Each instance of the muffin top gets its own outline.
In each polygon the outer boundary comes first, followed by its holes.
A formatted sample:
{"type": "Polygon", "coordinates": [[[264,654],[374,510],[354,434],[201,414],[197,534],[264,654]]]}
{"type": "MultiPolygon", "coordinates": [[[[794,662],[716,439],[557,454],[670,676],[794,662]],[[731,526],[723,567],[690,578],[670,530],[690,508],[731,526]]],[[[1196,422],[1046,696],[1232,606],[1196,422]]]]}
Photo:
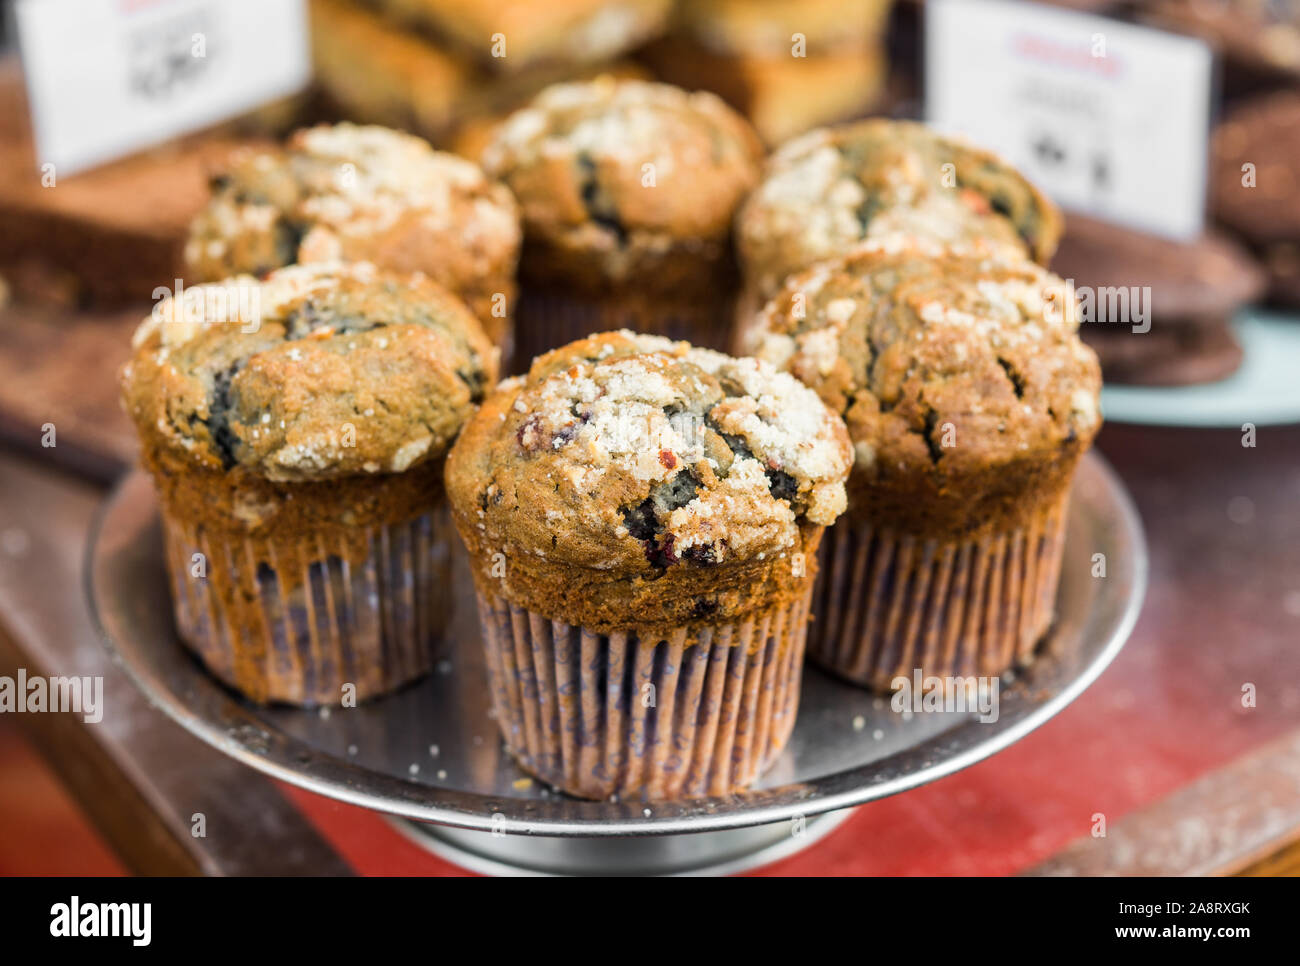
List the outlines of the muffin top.
{"type": "Polygon", "coordinates": [[[1296,161],[1300,143],[1300,94],[1294,91],[1280,91],[1247,101],[1234,110],[1215,130],[1212,140],[1211,191],[1216,214],[1224,222],[1256,243],[1293,241],[1300,230],[1300,162],[1296,161]]]}
{"type": "Polygon", "coordinates": [[[222,472],[239,468],[273,481],[299,481],[402,471],[443,454],[497,373],[497,352],[463,303],[423,276],[402,277],[380,273],[367,263],[324,263],[280,269],[261,282],[247,276],[195,287],[161,302],[135,333],[133,357],[122,373],[124,401],[143,439],[147,459],[166,460],[177,466],[222,472]]]}
{"type": "Polygon", "coordinates": [[[749,123],[711,93],[689,93],[668,85],[603,76],[590,82],[558,84],[548,88],[504,123],[482,156],[485,168],[512,188],[522,208],[528,249],[546,248],[563,259],[564,255],[607,279],[620,280],[682,248],[705,259],[724,252],[735,207],[756,181],[762,149],[749,123]]]}
{"type": "Polygon", "coordinates": [[[284,148],[244,152],[212,181],[213,197],[192,225],[184,256],[195,281],[215,281],[239,274],[261,275],[284,264],[364,259],[396,272],[422,271],[469,300],[482,280],[497,282],[513,274],[521,237],[516,205],[506,188],[488,179],[477,165],[457,156],[435,151],[419,138],[380,127],[342,124],[298,130],[284,148]]]}
{"type": "Polygon", "coordinates": [[[765,296],[772,294],[789,275],[823,259],[834,257],[859,240],[897,235],[986,250],[1007,249],[1045,263],[1055,249],[1063,224],[1058,210],[1021,175],[992,154],[939,134],[915,122],[875,119],[811,131],[779,148],[769,160],[762,179],[737,216],[737,242],[747,278],[765,296]]]}
{"type": "Polygon", "coordinates": [[[747,338],[759,357],[789,371],[814,388],[830,408],[844,415],[855,450],[855,476],[867,480],[889,477],[973,477],[1023,461],[1050,461],[1066,446],[1086,447],[1099,427],[1099,368],[1095,354],[1080,341],[1074,294],[1064,281],[1028,261],[958,255],[928,246],[867,246],[838,260],[825,262],[791,278],[781,292],[759,313],[747,338]]]}
{"type": "Polygon", "coordinates": [[[754,359],[739,359],[658,337],[622,331],[591,336],[538,358],[525,376],[504,381],[468,425],[448,459],[447,488],[463,534],[487,547],[608,573],[652,578],[671,568],[715,568],[771,558],[800,547],[800,524],[829,525],[845,507],[844,483],[853,458],[842,422],[794,378],[754,359]]]}

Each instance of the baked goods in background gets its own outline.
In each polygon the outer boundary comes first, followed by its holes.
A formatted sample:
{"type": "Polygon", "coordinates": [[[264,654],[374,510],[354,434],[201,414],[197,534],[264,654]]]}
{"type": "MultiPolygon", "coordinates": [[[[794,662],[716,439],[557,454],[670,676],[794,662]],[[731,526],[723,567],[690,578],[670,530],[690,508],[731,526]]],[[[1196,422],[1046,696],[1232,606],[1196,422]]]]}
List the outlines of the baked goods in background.
{"type": "Polygon", "coordinates": [[[861,116],[882,103],[889,62],[883,38],[893,0],[814,0],[800,3],[789,0],[705,0],[678,5],[672,34],[649,45],[643,56],[663,79],[686,88],[712,90],[747,116],[767,144],[774,145],[816,126],[861,116]]]}
{"type": "Polygon", "coordinates": [[[592,63],[611,59],[661,32],[673,7],[671,0],[551,0],[545,4],[526,0],[375,0],[382,11],[396,22],[419,29],[432,38],[490,70],[502,73],[514,73],[537,65],[592,63]]]}
{"type": "Polygon", "coordinates": [[[443,148],[477,159],[480,143],[475,131],[494,124],[550,84],[609,72],[619,76],[648,78],[647,70],[630,61],[543,64],[506,74],[492,72],[376,9],[352,0],[312,0],[311,28],[315,81],[332,115],[360,123],[381,125],[412,132],[443,148]]]}
{"type": "Polygon", "coordinates": [[[767,145],[777,145],[816,126],[837,122],[869,113],[884,101],[889,63],[884,50],[873,47],[821,54],[815,57],[797,58],[788,55],[720,54],[689,36],[669,37],[648,46],[642,56],[662,79],[690,90],[701,89],[716,93],[748,118],[767,145]]]}
{"type": "Polygon", "coordinates": [[[183,250],[189,222],[204,205],[211,173],[250,141],[217,137],[198,137],[155,148],[88,171],[62,177],[55,170],[53,187],[43,184],[44,173],[37,165],[29,135],[23,134],[0,147],[0,270],[14,282],[16,295],[32,301],[112,307],[149,301],[156,287],[172,288],[184,271],[183,250]]]}
{"type": "Polygon", "coordinates": [[[1212,207],[1215,217],[1246,240],[1254,249],[1270,277],[1269,298],[1280,304],[1300,307],[1300,91],[1283,90],[1242,101],[1233,107],[1214,131],[1211,144],[1210,190],[1212,207]]]}
{"type": "Polygon", "coordinates": [[[1144,0],[1137,7],[1139,14],[1154,25],[1195,34],[1206,39],[1235,66],[1300,75],[1300,3],[1295,0],[1144,0]]]}
{"type": "Polygon", "coordinates": [[[376,10],[350,0],[310,0],[310,25],[314,79],[331,108],[341,117],[360,123],[380,125],[408,131],[434,141],[450,130],[463,112],[462,101],[471,88],[472,72],[464,63],[433,43],[381,17],[376,10]]]}
{"type": "Polygon", "coordinates": [[[1097,352],[1107,382],[1147,385],[1186,385],[1223,379],[1239,368],[1243,354],[1230,325],[1235,312],[1260,298],[1267,284],[1263,271],[1246,250],[1224,235],[1211,231],[1194,242],[1182,243],[1136,232],[1073,214],[1052,264],[1053,271],[1091,293],[1091,318],[1083,318],[1080,336],[1097,352]],[[1116,312],[1128,307],[1123,317],[1109,318],[1113,303],[1116,312]],[[1122,302],[1108,293],[1115,290],[1122,292],[1122,302]]]}

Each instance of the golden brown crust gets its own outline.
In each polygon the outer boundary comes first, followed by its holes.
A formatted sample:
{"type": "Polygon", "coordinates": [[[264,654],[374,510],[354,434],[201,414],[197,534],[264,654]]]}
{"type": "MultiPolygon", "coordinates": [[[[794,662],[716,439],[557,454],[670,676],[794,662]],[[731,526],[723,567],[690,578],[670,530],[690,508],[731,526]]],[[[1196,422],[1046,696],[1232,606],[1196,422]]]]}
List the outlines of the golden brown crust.
{"type": "Polygon", "coordinates": [[[938,134],[915,122],[875,119],[811,131],[777,150],[768,161],[762,181],[737,214],[737,244],[747,280],[769,297],[788,276],[864,240],[901,236],[984,250],[1003,249],[1028,255],[1045,265],[1054,251],[1063,227],[1060,213],[1031,183],[991,153],[938,134]]]}
{"type": "Polygon", "coordinates": [[[749,124],[713,94],[689,93],[666,85],[602,77],[590,82],[553,85],[506,121],[482,156],[487,170],[504,181],[519,199],[527,235],[523,271],[531,279],[572,284],[590,291],[613,285],[633,284],[668,293],[687,281],[707,285],[711,267],[728,259],[730,223],[736,205],[755,182],[762,147],[749,124]]]}
{"type": "Polygon", "coordinates": [[[718,53],[790,57],[795,33],[803,37],[805,53],[812,55],[833,52],[859,51],[878,40],[886,25],[893,0],[693,0],[678,7],[678,21],[695,39],[718,53]]]}
{"type": "Polygon", "coordinates": [[[398,273],[422,272],[464,299],[499,346],[505,340],[514,296],[514,275],[521,238],[517,207],[509,192],[467,159],[435,151],[419,138],[382,128],[343,124],[299,130],[283,149],[246,152],[213,181],[214,196],[192,225],[185,253],[191,281],[215,281],[239,274],[261,275],[283,265],[335,260],[368,261],[398,273]]]}
{"type": "Polygon", "coordinates": [[[751,359],[740,360],[659,338],[625,332],[596,335],[538,358],[527,376],[505,381],[471,420],[448,459],[447,486],[458,528],[470,548],[477,579],[491,581],[494,592],[536,612],[584,626],[605,628],[733,616],[804,587],[809,549],[819,531],[841,513],[851,454],[842,423],[797,381],[751,359]]]}
{"type": "Polygon", "coordinates": [[[1030,262],[954,255],[935,248],[865,246],[838,261],[826,262],[794,277],[758,315],[746,340],[759,356],[797,375],[845,418],[855,450],[849,509],[881,526],[939,535],[1002,528],[1027,506],[1038,505],[1067,486],[1074,464],[1099,429],[1099,370],[1095,354],[1080,342],[1073,292],[1059,279],[1030,262]]]}
{"type": "Polygon", "coordinates": [[[532,0],[378,0],[385,12],[423,29],[487,67],[508,74],[540,64],[582,63],[612,59],[658,32],[668,20],[671,0],[555,0],[543,3],[532,0]]]}
{"type": "Polygon", "coordinates": [[[497,372],[497,354],[473,316],[460,301],[427,279],[383,274],[363,264],[294,266],[274,273],[261,283],[246,277],[220,285],[197,286],[162,302],[136,333],[134,356],[123,372],[123,399],[139,431],[148,464],[221,473],[239,468],[272,481],[301,481],[398,472],[442,455],[497,372]]]}
{"type": "Polygon", "coordinates": [[[661,78],[689,90],[712,90],[747,117],[766,144],[773,147],[812,128],[870,114],[886,95],[887,53],[877,44],[823,52],[809,57],[792,57],[788,49],[775,54],[729,53],[716,51],[689,36],[673,36],[651,44],[642,54],[661,78]]]}
{"type": "MultiPolygon", "coordinates": [[[[197,526],[233,536],[284,541],[297,535],[309,557],[314,546],[328,546],[333,554],[345,547],[349,562],[361,561],[370,553],[369,536],[376,528],[408,521],[443,502],[443,460],[427,460],[405,472],[304,481],[273,481],[244,466],[225,471],[194,467],[169,450],[144,449],[141,463],[153,478],[164,511],[190,528],[197,526]]],[[[302,573],[306,567],[285,567],[285,574],[302,573]]]]}
{"type": "Polygon", "coordinates": [[[463,100],[471,94],[474,78],[466,65],[435,45],[386,20],[376,12],[346,0],[311,0],[311,38],[315,81],[342,116],[372,124],[380,124],[436,139],[451,128],[463,113],[463,100]]]}

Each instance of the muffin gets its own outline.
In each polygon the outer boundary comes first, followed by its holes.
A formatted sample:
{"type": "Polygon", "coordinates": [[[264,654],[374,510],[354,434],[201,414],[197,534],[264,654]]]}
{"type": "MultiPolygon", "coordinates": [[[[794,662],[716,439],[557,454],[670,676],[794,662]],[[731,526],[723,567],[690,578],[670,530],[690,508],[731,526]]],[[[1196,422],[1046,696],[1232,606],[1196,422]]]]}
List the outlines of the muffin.
{"type": "Polygon", "coordinates": [[[1235,312],[1261,296],[1266,283],[1260,267],[1241,246],[1219,233],[1209,232],[1193,242],[1177,242],[1128,230],[1073,214],[1052,266],[1055,272],[1092,297],[1085,302],[1080,335],[1098,353],[1105,381],[1145,385],[1186,385],[1223,379],[1238,369],[1243,353],[1230,324],[1235,312]],[[1141,316],[1134,312],[1132,299],[1142,299],[1141,316]],[[1108,293],[1123,295],[1122,303],[1108,293]]]}
{"type": "Polygon", "coordinates": [[[849,681],[884,691],[919,668],[925,676],[998,675],[1030,660],[1051,622],[1062,555],[1068,494],[1075,466],[1099,429],[1099,368],[1095,354],[1079,340],[1073,295],[1064,282],[1029,261],[961,255],[930,246],[868,246],[800,273],[760,312],[747,336],[760,357],[798,376],[845,418],[855,454],[846,515],[826,536],[808,649],[811,659],[849,681]]]}
{"type": "Polygon", "coordinates": [[[427,279],[383,274],[366,263],[321,263],[280,269],[259,282],[247,276],[193,288],[161,303],[135,334],[133,355],[122,374],[124,402],[141,438],[143,467],[152,475],[160,498],[163,536],[179,635],[214,675],[255,701],[309,705],[337,704],[385,693],[426,672],[447,610],[449,529],[441,480],[446,449],[497,374],[497,352],[463,303],[427,279]]]}
{"type": "Polygon", "coordinates": [[[413,25],[493,71],[513,73],[536,65],[577,64],[606,60],[615,57],[658,33],[666,25],[672,0],[552,0],[546,4],[516,0],[376,0],[385,13],[413,25]]]}
{"type": "Polygon", "coordinates": [[[667,85],[600,77],[593,82],[553,85],[505,122],[483,154],[484,167],[513,190],[522,208],[525,238],[521,266],[522,287],[517,326],[521,360],[599,330],[626,327],[715,347],[725,344],[735,275],[730,243],[730,223],[737,204],[757,180],[761,147],[750,125],[713,94],[686,92],[667,85]]]}
{"type": "Polygon", "coordinates": [[[1245,101],[1233,109],[1216,129],[1212,138],[1210,186],[1212,205],[1216,217],[1251,243],[1269,276],[1269,297],[1276,303],[1300,307],[1300,159],[1300,92],[1281,91],[1245,101]]]}
{"type": "Polygon", "coordinates": [[[1046,264],[1057,246],[1063,222],[1058,211],[1030,182],[990,153],[936,133],[916,122],[875,119],[813,131],[782,146],[769,159],[760,184],[741,208],[736,221],[737,243],[747,286],[762,305],[790,275],[826,258],[836,257],[861,240],[898,236],[926,239],[950,244],[1005,249],[1046,264]]]}
{"type": "Polygon", "coordinates": [[[189,282],[216,281],[239,274],[259,275],[288,264],[341,260],[366,261],[396,273],[421,272],[466,301],[496,345],[507,347],[515,289],[514,277],[521,236],[517,207],[506,189],[488,179],[477,165],[454,155],[434,151],[420,138],[379,127],[341,124],[297,131],[285,147],[245,152],[212,181],[212,198],[193,223],[185,250],[189,282]]]}
{"type": "Polygon", "coordinates": [[[852,454],[842,422],[797,380],[752,359],[737,359],[679,342],[624,331],[591,336],[537,359],[526,376],[505,380],[471,420],[447,460],[447,489],[456,525],[468,548],[478,595],[494,708],[506,743],[524,769],[568,793],[587,798],[667,799],[731,793],[750,784],[780,753],[794,724],[816,549],[823,529],[842,511],[852,454]]]}

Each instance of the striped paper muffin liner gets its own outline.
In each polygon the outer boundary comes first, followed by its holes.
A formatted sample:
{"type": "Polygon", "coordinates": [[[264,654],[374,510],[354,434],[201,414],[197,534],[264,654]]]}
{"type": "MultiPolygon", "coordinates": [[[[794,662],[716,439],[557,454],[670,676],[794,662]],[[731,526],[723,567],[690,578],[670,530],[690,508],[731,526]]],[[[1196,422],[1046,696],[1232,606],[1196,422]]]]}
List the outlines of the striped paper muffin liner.
{"type": "Polygon", "coordinates": [[[451,614],[449,547],[451,525],[444,507],[402,523],[368,528],[360,544],[365,551],[358,560],[356,540],[335,546],[321,536],[253,539],[192,527],[163,514],[164,545],[178,632],[187,646],[217,678],[254,700],[305,706],[342,704],[349,684],[358,702],[396,689],[430,671],[441,632],[451,614]]]}
{"type": "Polygon", "coordinates": [[[641,299],[597,298],[534,288],[522,293],[516,314],[513,371],[525,371],[536,356],[592,334],[626,328],[635,331],[689,342],[695,346],[725,351],[730,341],[733,310],[730,298],[703,299],[695,302],[660,300],[650,304],[641,299]]]}
{"type": "Polygon", "coordinates": [[[655,801],[730,794],[750,784],[778,758],[789,738],[796,718],[807,625],[809,594],[741,621],[679,629],[664,638],[641,639],[634,633],[601,634],[529,612],[498,597],[479,592],[489,685],[496,719],[508,748],[524,769],[554,787],[583,798],[655,801]]]}
{"type": "Polygon", "coordinates": [[[941,541],[876,529],[845,518],[829,529],[823,540],[813,607],[816,618],[809,633],[808,654],[812,661],[846,680],[884,692],[898,676],[910,678],[917,668],[926,676],[995,676],[1029,663],[1052,622],[1063,553],[1067,502],[1062,499],[1034,516],[1020,528],[974,540],[941,541]]]}

